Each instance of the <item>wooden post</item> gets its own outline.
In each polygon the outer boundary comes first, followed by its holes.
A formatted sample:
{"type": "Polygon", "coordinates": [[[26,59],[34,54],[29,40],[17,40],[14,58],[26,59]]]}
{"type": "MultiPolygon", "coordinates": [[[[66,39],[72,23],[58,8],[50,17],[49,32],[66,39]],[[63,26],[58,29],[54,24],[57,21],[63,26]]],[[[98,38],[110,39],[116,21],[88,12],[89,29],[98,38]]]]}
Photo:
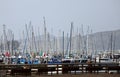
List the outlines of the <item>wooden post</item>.
{"type": "Polygon", "coordinates": [[[57,63],[57,75],[58,73],[58,68],[59,68],[57,63]]]}

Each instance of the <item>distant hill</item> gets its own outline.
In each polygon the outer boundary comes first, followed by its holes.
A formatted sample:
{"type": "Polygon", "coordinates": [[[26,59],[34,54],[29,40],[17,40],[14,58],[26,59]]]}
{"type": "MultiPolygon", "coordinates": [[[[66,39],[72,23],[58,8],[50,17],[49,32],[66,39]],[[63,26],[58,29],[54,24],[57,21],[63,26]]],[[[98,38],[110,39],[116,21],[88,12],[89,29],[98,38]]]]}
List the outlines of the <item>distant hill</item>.
{"type": "Polygon", "coordinates": [[[93,38],[94,42],[95,41],[97,51],[98,50],[119,50],[120,48],[120,30],[114,30],[116,31],[111,31],[99,32],[92,34],[93,38]]]}

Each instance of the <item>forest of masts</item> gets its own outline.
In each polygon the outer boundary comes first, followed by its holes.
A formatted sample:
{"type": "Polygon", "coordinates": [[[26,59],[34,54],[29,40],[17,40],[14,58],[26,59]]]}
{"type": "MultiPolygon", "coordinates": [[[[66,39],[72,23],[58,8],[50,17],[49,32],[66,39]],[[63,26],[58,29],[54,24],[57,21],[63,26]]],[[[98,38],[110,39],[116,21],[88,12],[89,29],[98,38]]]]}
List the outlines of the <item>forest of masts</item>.
{"type": "MultiPolygon", "coordinates": [[[[76,31],[73,24],[73,22],[71,22],[70,27],[71,25],[70,32],[66,33],[63,31],[62,32],[60,31],[58,35],[61,35],[58,37],[54,36],[47,31],[45,18],[43,18],[44,20],[43,27],[44,25],[44,30],[43,34],[44,35],[40,34],[39,27],[37,33],[35,33],[34,29],[31,23],[25,25],[25,31],[23,31],[22,36],[19,40],[15,40],[14,37],[14,33],[9,29],[6,30],[6,25],[3,25],[3,33],[1,34],[0,43],[0,52],[2,53],[9,52],[11,56],[12,55],[16,55],[16,53],[29,53],[33,55],[33,56],[38,55],[40,55],[40,53],[44,53],[53,55],[62,54],[63,56],[67,55],[70,56],[70,54],[76,54],[80,55],[82,54],[89,55],[93,55],[97,54],[96,50],[97,52],[96,46],[97,42],[92,34],[92,31],[88,25],[87,32],[84,32],[83,27],[83,25],[81,25],[81,28],[77,28],[76,31]]],[[[112,53],[114,52],[112,52],[114,49],[114,43],[111,43],[112,45],[109,44],[111,49],[110,49],[112,53]]],[[[105,51],[104,44],[103,45],[103,51],[105,51]]],[[[102,33],[101,35],[101,40],[102,38],[102,33]]],[[[111,32],[111,36],[112,38],[112,34],[111,32]]],[[[109,39],[112,40],[112,39],[113,38],[109,39]]]]}

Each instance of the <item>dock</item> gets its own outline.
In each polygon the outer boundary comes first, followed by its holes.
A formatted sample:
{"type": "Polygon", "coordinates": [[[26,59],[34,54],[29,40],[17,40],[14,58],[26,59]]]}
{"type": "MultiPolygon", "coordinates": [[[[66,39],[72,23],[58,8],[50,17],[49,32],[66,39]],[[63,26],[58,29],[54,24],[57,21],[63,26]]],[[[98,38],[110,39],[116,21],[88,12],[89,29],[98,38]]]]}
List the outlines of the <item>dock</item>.
{"type": "Polygon", "coordinates": [[[74,76],[85,75],[90,74],[94,75],[98,74],[97,75],[105,74],[108,73],[106,74],[112,73],[116,75],[118,75],[116,74],[120,75],[120,68],[119,63],[89,63],[91,64],[83,63],[62,63],[58,64],[7,64],[9,65],[5,64],[0,64],[0,72],[1,70],[0,75],[1,75],[0,77],[2,77],[2,74],[5,74],[3,75],[7,77],[12,76],[27,76],[25,77],[32,76],[38,77],[41,76],[39,77],[44,76],[61,76],[68,75],[72,76],[76,75],[74,76]]]}

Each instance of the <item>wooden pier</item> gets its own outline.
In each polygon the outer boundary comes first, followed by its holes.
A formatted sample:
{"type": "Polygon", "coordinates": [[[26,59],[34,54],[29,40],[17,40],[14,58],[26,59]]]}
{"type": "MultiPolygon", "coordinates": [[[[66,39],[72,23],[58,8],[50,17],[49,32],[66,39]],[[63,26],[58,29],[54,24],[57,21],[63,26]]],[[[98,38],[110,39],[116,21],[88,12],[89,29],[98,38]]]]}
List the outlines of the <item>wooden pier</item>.
{"type": "MultiPolygon", "coordinates": [[[[114,72],[119,74],[120,72],[120,67],[118,63],[89,63],[91,64],[83,63],[63,63],[61,64],[7,64],[9,65],[4,64],[0,64],[0,71],[4,71],[4,75],[7,76],[26,75],[24,76],[39,75],[37,76],[44,75],[63,75],[65,74],[76,75],[90,73],[98,74],[99,73],[105,73],[110,71],[114,71],[114,72]]],[[[3,72],[0,72],[1,73],[0,75],[2,75],[3,72]]],[[[1,77],[3,76],[0,76],[1,77]]]]}

